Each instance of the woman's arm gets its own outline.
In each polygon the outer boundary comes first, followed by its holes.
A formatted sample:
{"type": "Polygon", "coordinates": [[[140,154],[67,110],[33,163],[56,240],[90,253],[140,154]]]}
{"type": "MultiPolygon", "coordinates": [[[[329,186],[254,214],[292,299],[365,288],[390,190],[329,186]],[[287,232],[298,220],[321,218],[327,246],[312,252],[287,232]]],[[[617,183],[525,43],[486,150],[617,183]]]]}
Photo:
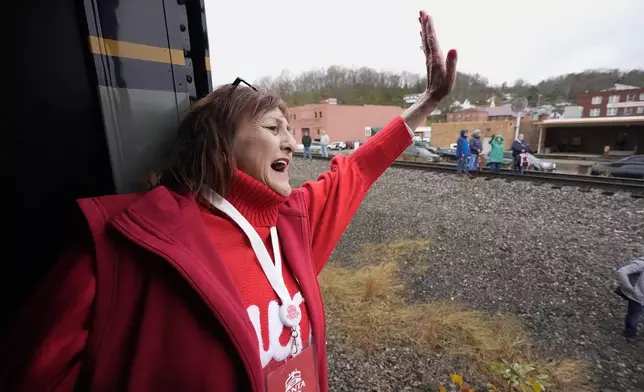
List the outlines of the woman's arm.
{"type": "Polygon", "coordinates": [[[309,214],[311,230],[313,241],[313,256],[318,274],[325,264],[338,241],[355,214],[370,187],[413,140],[409,131],[401,116],[397,117],[366,143],[349,156],[339,155],[332,159],[330,170],[322,174],[317,181],[305,183],[302,189],[309,214]]]}
{"type": "Polygon", "coordinates": [[[335,246],[356,212],[370,187],[378,178],[412,142],[412,130],[425,123],[426,119],[444,97],[451,92],[455,80],[457,55],[455,50],[450,50],[446,60],[439,47],[431,18],[421,10],[419,20],[421,27],[421,41],[426,60],[427,76],[426,90],[415,103],[400,116],[392,120],[386,127],[348,157],[340,156],[333,159],[329,171],[321,175],[317,182],[308,182],[302,187],[309,214],[313,243],[313,256],[318,274],[326,263],[335,246]]]}
{"type": "Polygon", "coordinates": [[[91,253],[78,248],[67,252],[55,267],[51,270],[43,283],[27,304],[7,336],[3,337],[0,376],[0,391],[37,391],[70,392],[74,390],[81,363],[81,355],[84,350],[89,330],[89,320],[95,295],[95,278],[91,253]]]}

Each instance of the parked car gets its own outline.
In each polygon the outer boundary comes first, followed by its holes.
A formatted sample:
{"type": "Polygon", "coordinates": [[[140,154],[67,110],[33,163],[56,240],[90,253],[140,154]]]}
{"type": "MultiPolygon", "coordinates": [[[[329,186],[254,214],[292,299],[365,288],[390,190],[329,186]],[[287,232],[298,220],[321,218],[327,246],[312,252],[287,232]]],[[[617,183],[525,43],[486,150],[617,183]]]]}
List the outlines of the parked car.
{"type": "MultiPolygon", "coordinates": [[[[321,154],[321,146],[320,142],[314,141],[313,141],[311,145],[311,150],[313,154],[321,154]]],[[[302,143],[296,145],[296,151],[301,152],[303,152],[304,151],[304,147],[302,143]]]]}
{"type": "Polygon", "coordinates": [[[353,149],[354,147],[354,143],[357,142],[361,145],[365,143],[361,140],[348,140],[344,142],[347,149],[353,149]]]}
{"type": "Polygon", "coordinates": [[[347,148],[346,143],[344,142],[334,142],[329,144],[329,150],[342,150],[347,148]]]}
{"type": "Polygon", "coordinates": [[[438,147],[429,145],[425,147],[427,150],[435,154],[440,155],[438,152],[439,148],[438,147]]]}
{"type": "Polygon", "coordinates": [[[437,155],[441,155],[438,152],[439,148],[435,146],[433,146],[429,143],[430,142],[417,140],[418,141],[414,141],[414,145],[418,147],[423,148],[437,155]]]}
{"type": "Polygon", "coordinates": [[[436,153],[437,148],[436,148],[432,146],[427,142],[423,141],[414,141],[413,147],[414,146],[423,149],[427,151],[433,156],[434,160],[434,162],[439,162],[440,160],[440,154],[436,153]]]}
{"type": "Polygon", "coordinates": [[[527,154],[529,163],[529,170],[541,171],[546,172],[554,172],[556,169],[556,163],[551,161],[546,161],[538,158],[529,153],[527,154]]]}
{"type": "Polygon", "coordinates": [[[438,148],[436,152],[440,157],[442,161],[455,161],[456,159],[456,149],[454,148],[450,148],[446,149],[442,148],[438,148]]]}
{"type": "Polygon", "coordinates": [[[406,148],[400,157],[404,160],[426,162],[437,162],[441,159],[439,156],[430,152],[424,148],[419,147],[414,144],[406,148]]]}
{"type": "Polygon", "coordinates": [[[609,176],[644,179],[644,155],[634,155],[612,162],[603,162],[592,165],[590,171],[591,175],[609,176]]]}

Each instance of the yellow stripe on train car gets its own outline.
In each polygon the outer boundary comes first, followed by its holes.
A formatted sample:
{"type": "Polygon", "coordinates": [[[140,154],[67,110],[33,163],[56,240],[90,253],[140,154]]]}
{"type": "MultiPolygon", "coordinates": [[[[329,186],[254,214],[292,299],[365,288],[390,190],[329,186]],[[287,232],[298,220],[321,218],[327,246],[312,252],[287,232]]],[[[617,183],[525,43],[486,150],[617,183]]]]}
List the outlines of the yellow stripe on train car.
{"type": "MultiPolygon", "coordinates": [[[[149,61],[179,65],[185,65],[185,60],[183,50],[166,48],[135,43],[102,38],[94,36],[89,36],[90,49],[92,53],[97,54],[126,58],[149,61]]],[[[207,63],[207,69],[211,68],[208,60],[207,63]]]]}

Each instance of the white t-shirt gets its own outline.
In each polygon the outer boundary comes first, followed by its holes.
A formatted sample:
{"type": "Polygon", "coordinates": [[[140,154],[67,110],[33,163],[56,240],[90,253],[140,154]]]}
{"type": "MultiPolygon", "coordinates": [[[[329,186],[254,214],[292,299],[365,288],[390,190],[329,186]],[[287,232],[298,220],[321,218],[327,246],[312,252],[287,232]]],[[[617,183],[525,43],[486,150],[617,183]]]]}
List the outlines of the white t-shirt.
{"type": "Polygon", "coordinates": [[[324,145],[328,145],[329,143],[329,136],[327,135],[322,135],[320,141],[321,144],[324,145]]]}

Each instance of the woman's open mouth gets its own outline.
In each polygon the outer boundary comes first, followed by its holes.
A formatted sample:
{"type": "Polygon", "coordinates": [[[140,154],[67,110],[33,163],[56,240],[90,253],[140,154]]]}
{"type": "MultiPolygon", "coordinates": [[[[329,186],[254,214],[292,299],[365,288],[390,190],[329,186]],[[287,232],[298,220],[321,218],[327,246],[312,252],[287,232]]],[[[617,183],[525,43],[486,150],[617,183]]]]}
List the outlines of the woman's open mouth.
{"type": "Polygon", "coordinates": [[[290,162],[289,159],[285,158],[281,158],[277,160],[276,160],[271,164],[271,168],[276,171],[281,173],[285,172],[290,162]]]}

